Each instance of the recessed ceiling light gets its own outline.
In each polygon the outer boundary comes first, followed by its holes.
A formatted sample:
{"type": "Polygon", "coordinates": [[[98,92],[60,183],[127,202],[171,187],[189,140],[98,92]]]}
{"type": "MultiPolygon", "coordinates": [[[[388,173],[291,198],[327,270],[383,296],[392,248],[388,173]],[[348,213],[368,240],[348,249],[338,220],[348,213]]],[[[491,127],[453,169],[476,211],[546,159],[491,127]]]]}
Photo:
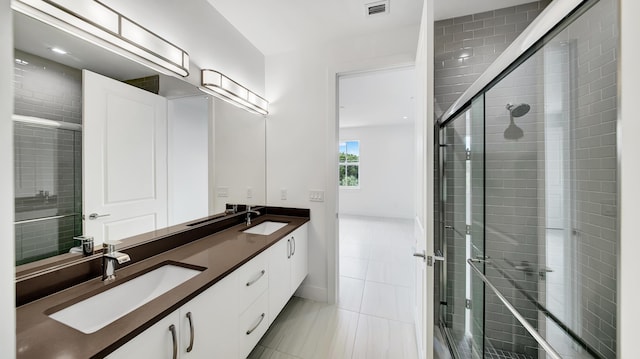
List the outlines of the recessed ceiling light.
{"type": "Polygon", "coordinates": [[[49,49],[53,52],[64,55],[64,54],[68,54],[67,53],[65,50],[55,47],[53,48],[49,49]]]}
{"type": "Polygon", "coordinates": [[[409,118],[406,116],[401,117],[406,120],[407,119],[409,118]]]}

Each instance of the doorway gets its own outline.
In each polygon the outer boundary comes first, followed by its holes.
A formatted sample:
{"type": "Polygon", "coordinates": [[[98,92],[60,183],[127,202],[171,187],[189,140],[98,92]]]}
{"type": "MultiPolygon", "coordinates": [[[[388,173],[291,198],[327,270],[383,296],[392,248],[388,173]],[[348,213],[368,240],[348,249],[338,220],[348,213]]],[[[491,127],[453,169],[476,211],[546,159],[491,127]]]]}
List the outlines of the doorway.
{"type": "Polygon", "coordinates": [[[402,67],[338,76],[339,158],[338,170],[339,182],[338,208],[339,234],[339,308],[358,313],[358,326],[383,336],[381,342],[369,343],[371,352],[394,352],[393,358],[418,358],[414,325],[415,319],[415,260],[412,255],[415,208],[415,67],[402,67]],[[412,342],[404,343],[402,350],[391,345],[394,330],[414,334],[407,336],[412,342]]]}

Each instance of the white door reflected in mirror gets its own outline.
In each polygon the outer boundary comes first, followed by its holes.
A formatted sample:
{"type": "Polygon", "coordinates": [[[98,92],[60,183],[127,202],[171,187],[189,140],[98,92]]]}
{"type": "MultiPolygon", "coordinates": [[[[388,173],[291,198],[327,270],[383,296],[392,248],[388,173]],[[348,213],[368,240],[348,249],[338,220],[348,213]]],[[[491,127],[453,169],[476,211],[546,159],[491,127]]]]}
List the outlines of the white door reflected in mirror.
{"type": "Polygon", "coordinates": [[[84,235],[93,236],[97,247],[106,240],[117,240],[167,226],[167,148],[166,144],[167,112],[167,102],[165,98],[83,69],[83,117],[84,121],[83,160],[83,210],[96,216],[85,216],[84,226],[84,235]]]}

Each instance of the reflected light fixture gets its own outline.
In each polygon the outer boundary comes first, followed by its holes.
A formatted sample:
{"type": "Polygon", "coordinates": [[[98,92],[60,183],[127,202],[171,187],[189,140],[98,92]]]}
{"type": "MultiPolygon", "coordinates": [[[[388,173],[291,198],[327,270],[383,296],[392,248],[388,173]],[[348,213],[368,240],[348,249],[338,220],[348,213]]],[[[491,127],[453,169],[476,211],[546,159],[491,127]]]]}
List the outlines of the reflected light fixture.
{"type": "Polygon", "coordinates": [[[221,73],[217,71],[204,68],[201,72],[201,86],[199,89],[204,92],[215,96],[236,106],[256,114],[264,115],[268,115],[268,101],[221,73]]]}
{"type": "MultiPolygon", "coordinates": [[[[98,1],[92,0],[75,1],[69,0],[13,0],[11,4],[13,10],[61,30],[74,36],[150,68],[158,72],[168,75],[176,74],[185,77],[189,75],[189,56],[185,51],[98,1]]],[[[50,50],[57,52],[55,47],[50,50]]]]}
{"type": "Polygon", "coordinates": [[[66,51],[62,49],[57,47],[54,47],[50,49],[52,52],[63,55],[67,54],[67,51],[66,51]]]}

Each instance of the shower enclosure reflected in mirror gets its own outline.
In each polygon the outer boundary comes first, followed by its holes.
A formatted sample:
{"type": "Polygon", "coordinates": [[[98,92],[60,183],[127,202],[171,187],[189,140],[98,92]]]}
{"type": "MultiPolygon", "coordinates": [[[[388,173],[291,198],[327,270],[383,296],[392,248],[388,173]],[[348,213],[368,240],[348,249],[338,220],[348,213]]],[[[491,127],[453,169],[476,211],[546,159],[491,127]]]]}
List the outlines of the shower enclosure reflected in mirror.
{"type": "Polygon", "coordinates": [[[168,143],[168,217],[166,222],[169,226],[224,212],[226,203],[261,205],[265,204],[265,119],[203,94],[196,87],[181,79],[166,76],[92,45],[22,14],[14,13],[14,40],[15,52],[14,75],[15,200],[16,266],[48,258],[30,265],[80,258],[81,254],[68,252],[80,244],[72,238],[83,233],[83,186],[87,177],[83,170],[83,147],[93,145],[82,140],[83,124],[90,119],[83,118],[82,69],[86,69],[157,94],[167,99],[168,143]],[[53,52],[53,48],[64,49],[67,53],[53,52]]]}

